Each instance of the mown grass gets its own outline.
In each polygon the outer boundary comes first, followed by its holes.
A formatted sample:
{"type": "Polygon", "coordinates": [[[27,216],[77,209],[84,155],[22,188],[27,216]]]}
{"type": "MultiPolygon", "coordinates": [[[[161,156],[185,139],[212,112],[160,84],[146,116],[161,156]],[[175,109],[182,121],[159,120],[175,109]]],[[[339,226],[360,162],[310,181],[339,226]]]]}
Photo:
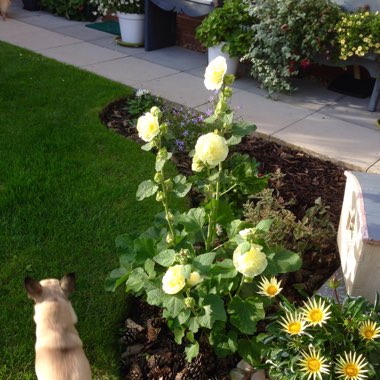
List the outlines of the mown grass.
{"type": "Polygon", "coordinates": [[[34,379],[34,323],[32,319],[32,302],[27,299],[22,280],[28,275],[37,278],[60,277],[67,272],[76,271],[78,283],[72,300],[79,319],[78,328],[94,372],[94,379],[118,379],[118,347],[117,330],[123,318],[126,306],[123,291],[112,294],[104,292],[103,285],[106,274],[119,263],[113,241],[117,235],[126,232],[137,233],[146,228],[159,208],[153,199],[135,202],[135,194],[138,184],[152,175],[154,159],[152,154],[142,151],[138,145],[106,129],[99,121],[98,112],[110,101],[130,93],[131,89],[113,82],[10,45],[0,42],[0,256],[2,264],[0,268],[0,380],[34,379]]]}

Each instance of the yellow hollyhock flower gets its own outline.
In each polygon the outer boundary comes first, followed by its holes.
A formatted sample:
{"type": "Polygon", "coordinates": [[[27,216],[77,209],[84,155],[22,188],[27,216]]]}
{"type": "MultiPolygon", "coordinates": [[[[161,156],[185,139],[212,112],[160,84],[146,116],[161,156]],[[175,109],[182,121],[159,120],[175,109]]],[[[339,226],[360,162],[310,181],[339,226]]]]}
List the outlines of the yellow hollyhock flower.
{"type": "Polygon", "coordinates": [[[251,244],[249,249],[246,253],[241,253],[240,246],[236,248],[233,254],[233,263],[237,271],[241,273],[248,278],[252,278],[260,274],[264,271],[268,264],[266,256],[262,251],[262,246],[255,244],[251,244]]]}
{"type": "Polygon", "coordinates": [[[282,323],[281,321],[279,322],[281,326],[282,326],[284,331],[291,335],[299,335],[303,334],[307,326],[305,322],[298,313],[290,314],[292,313],[286,313],[286,317],[282,317],[282,323]]]}
{"type": "Polygon", "coordinates": [[[350,353],[345,352],[344,355],[346,357],[339,356],[336,366],[336,373],[339,378],[343,378],[345,380],[361,380],[367,378],[366,372],[369,372],[364,368],[367,366],[367,362],[365,358],[361,355],[356,358],[356,352],[348,352],[350,353]]]}
{"type": "Polygon", "coordinates": [[[204,81],[205,87],[209,90],[219,90],[223,84],[224,76],[227,70],[227,65],[226,60],[223,56],[218,56],[209,63],[206,69],[204,77],[204,81]]]}
{"type": "Polygon", "coordinates": [[[148,142],[152,141],[154,137],[158,135],[160,130],[159,131],[159,126],[158,117],[153,115],[149,111],[142,116],[138,119],[137,123],[137,127],[138,135],[143,141],[148,142]]]}
{"type": "Polygon", "coordinates": [[[184,266],[182,265],[175,265],[173,266],[168,268],[168,269],[163,277],[162,282],[162,287],[165,293],[170,294],[175,294],[182,290],[185,286],[186,284],[186,280],[183,272],[184,266]]]}
{"type": "Polygon", "coordinates": [[[310,299],[304,306],[302,310],[303,316],[308,323],[313,326],[317,325],[322,326],[322,324],[326,322],[330,317],[331,312],[329,311],[330,305],[326,306],[324,301],[321,299],[319,299],[318,303],[315,299],[313,300],[310,299]]]}
{"type": "Polygon", "coordinates": [[[329,374],[329,369],[327,364],[325,364],[326,360],[314,347],[311,348],[309,348],[309,352],[301,351],[302,358],[301,358],[299,363],[301,367],[300,370],[304,373],[308,380],[312,378],[314,380],[318,379],[322,380],[322,374],[329,374]]]}
{"type": "Polygon", "coordinates": [[[194,271],[195,272],[191,272],[190,275],[189,279],[187,280],[187,284],[192,287],[198,285],[199,283],[203,281],[203,279],[198,272],[194,271]]]}
{"type": "Polygon", "coordinates": [[[269,280],[263,277],[262,276],[261,281],[258,285],[258,286],[260,290],[258,293],[271,298],[274,297],[281,292],[282,288],[280,287],[281,285],[281,279],[279,282],[274,276],[269,280]]]}
{"type": "Polygon", "coordinates": [[[377,326],[376,322],[367,321],[363,323],[362,323],[359,328],[359,332],[363,339],[369,340],[373,340],[379,337],[380,335],[380,327],[377,327],[377,326]]]}
{"type": "Polygon", "coordinates": [[[195,148],[195,157],[199,160],[205,164],[207,164],[211,167],[215,167],[221,162],[225,160],[228,154],[228,146],[226,141],[224,137],[212,132],[206,134],[199,137],[196,143],[195,148]]]}

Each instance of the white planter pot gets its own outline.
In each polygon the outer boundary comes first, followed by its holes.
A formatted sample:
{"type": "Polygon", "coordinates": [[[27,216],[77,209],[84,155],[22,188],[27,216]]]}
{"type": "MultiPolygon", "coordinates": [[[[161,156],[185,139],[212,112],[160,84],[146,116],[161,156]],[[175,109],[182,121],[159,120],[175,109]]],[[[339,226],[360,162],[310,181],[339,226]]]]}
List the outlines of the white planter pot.
{"type": "Polygon", "coordinates": [[[215,58],[218,56],[222,56],[226,59],[227,65],[227,74],[231,74],[236,75],[239,63],[239,59],[237,57],[231,58],[228,53],[222,52],[222,48],[225,44],[225,42],[223,42],[219,44],[208,48],[208,63],[209,63],[215,58]]]}
{"type": "Polygon", "coordinates": [[[144,41],[144,14],[133,14],[127,13],[117,12],[117,16],[118,16],[121,34],[121,38],[123,42],[133,44],[142,44],[144,41]]]}

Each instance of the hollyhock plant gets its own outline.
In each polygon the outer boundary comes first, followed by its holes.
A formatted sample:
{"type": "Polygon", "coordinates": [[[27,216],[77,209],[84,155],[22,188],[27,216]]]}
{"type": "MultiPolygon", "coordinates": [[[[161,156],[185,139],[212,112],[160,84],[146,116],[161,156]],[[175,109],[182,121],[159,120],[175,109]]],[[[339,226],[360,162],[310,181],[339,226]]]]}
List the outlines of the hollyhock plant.
{"type": "Polygon", "coordinates": [[[164,211],[156,217],[150,228],[134,240],[127,235],[123,235],[117,239],[121,252],[121,267],[112,272],[107,280],[107,288],[111,290],[125,283],[127,292],[143,298],[148,304],[160,307],[178,344],[186,343],[186,356],[189,361],[198,355],[200,335],[205,333],[218,356],[225,356],[238,351],[242,354],[250,350],[252,337],[256,332],[257,322],[265,317],[265,309],[274,299],[279,290],[271,291],[272,298],[261,293],[259,275],[271,278],[281,273],[298,270],[301,264],[300,256],[279,246],[269,247],[261,237],[269,232],[271,221],[265,219],[255,226],[240,219],[236,212],[225,199],[231,191],[249,194],[264,188],[267,183],[266,177],[259,176],[255,162],[237,154],[229,155],[230,147],[239,143],[243,137],[254,130],[255,126],[234,122],[233,112],[229,105],[234,77],[226,74],[226,64],[224,58],[218,57],[207,66],[205,77],[206,87],[218,88],[213,113],[204,121],[211,131],[200,135],[191,154],[193,176],[188,178],[180,174],[173,178],[167,175],[166,165],[173,155],[166,144],[170,137],[170,125],[163,120],[162,112],[156,107],[140,117],[137,123],[139,134],[146,143],[141,149],[155,153],[155,175],[138,186],[137,197],[138,201],[155,196],[164,211]],[[193,187],[203,197],[198,206],[183,212],[172,209],[170,200],[175,196],[185,197],[193,187]],[[250,230],[245,236],[240,232],[250,230]]]}

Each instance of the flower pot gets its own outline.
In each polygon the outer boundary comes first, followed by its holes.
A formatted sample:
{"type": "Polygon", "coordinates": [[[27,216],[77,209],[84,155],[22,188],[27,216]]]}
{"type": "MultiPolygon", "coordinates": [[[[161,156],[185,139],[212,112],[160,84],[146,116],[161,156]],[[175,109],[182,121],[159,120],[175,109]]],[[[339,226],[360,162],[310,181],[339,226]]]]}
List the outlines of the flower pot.
{"type": "Polygon", "coordinates": [[[239,59],[236,57],[230,57],[229,54],[222,51],[222,47],[227,43],[223,42],[219,44],[208,48],[208,61],[209,63],[215,58],[218,56],[222,56],[226,59],[227,65],[227,74],[231,74],[236,75],[238,68],[239,63],[239,59]]]}
{"type": "Polygon", "coordinates": [[[117,12],[117,16],[118,16],[121,34],[121,38],[123,42],[131,44],[142,44],[144,41],[144,14],[133,14],[127,13],[117,12]]]}
{"type": "Polygon", "coordinates": [[[40,0],[23,0],[23,9],[30,11],[37,11],[41,9],[41,7],[39,1],[40,0]]]}

